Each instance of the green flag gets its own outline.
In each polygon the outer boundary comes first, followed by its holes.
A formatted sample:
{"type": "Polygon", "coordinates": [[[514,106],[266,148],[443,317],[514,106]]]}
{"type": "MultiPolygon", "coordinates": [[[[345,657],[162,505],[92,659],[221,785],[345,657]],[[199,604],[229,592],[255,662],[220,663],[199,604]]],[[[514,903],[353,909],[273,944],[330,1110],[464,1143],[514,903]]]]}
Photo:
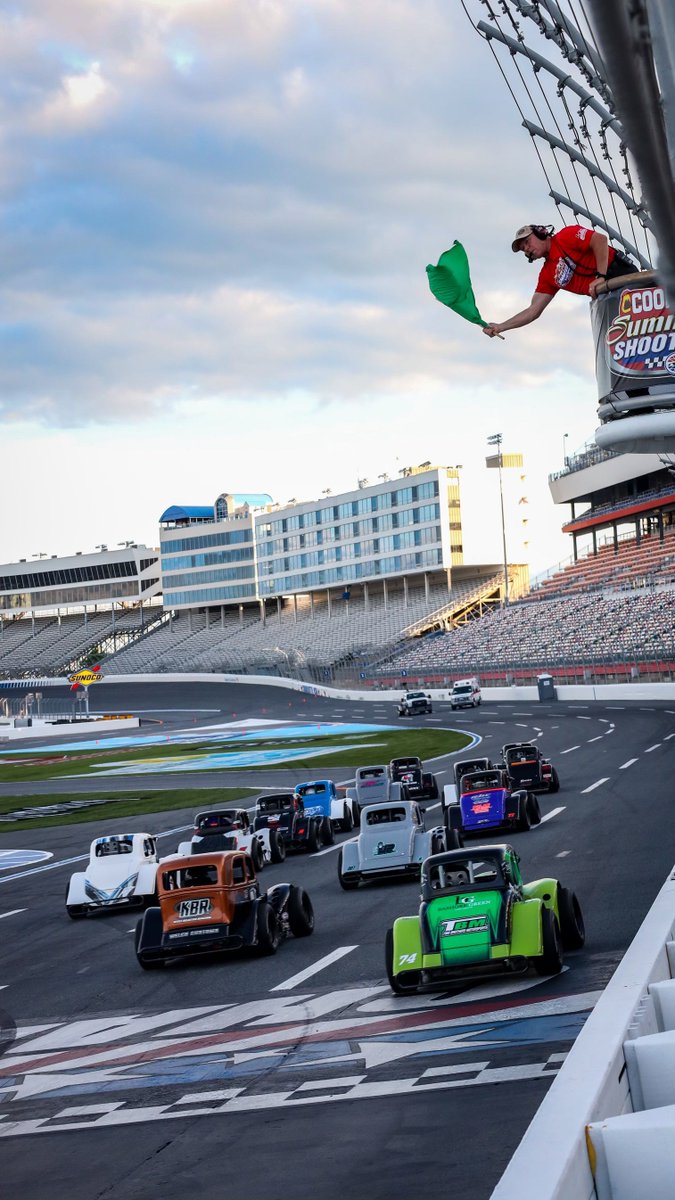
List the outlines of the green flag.
{"type": "Polygon", "coordinates": [[[428,265],[426,269],[430,289],[436,299],[469,321],[482,326],[486,325],[477,308],[471,283],[468,259],[464,248],[459,241],[454,241],[453,246],[441,255],[437,266],[428,265]]]}

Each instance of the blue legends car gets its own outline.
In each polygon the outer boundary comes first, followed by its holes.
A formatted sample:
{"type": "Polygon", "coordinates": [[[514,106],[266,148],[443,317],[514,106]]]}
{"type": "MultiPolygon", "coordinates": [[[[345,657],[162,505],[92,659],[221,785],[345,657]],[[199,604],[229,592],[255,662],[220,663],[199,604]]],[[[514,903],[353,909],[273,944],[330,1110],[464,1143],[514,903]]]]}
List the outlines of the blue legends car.
{"type": "Polygon", "coordinates": [[[507,773],[498,767],[488,770],[471,772],[461,776],[458,792],[445,807],[445,817],[448,830],[456,830],[463,835],[482,834],[484,830],[504,829],[526,831],[541,821],[539,805],[535,795],[523,789],[510,790],[507,773]]]}
{"type": "Polygon", "coordinates": [[[349,831],[359,822],[359,811],[356,801],[343,793],[340,797],[332,780],[315,780],[298,784],[294,788],[295,793],[302,801],[305,817],[319,816],[329,818],[334,829],[349,831]]]}

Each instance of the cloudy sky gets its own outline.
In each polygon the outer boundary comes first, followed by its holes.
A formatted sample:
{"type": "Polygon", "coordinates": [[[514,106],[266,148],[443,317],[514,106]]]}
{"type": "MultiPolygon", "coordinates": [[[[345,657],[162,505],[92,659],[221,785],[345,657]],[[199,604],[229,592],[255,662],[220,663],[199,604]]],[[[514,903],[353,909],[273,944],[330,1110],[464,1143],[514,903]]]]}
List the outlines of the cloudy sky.
{"type": "Polygon", "coordinates": [[[562,467],[564,434],[570,452],[593,434],[596,407],[588,302],[561,294],[538,324],[493,341],[437,303],[428,292],[425,268],[458,238],[468,250],[477,302],[486,320],[501,320],[529,302],[537,271],[509,249],[514,230],[526,221],[557,219],[531,145],[488,50],[456,1],[426,0],[26,0],[0,8],[0,162],[2,287],[0,291],[0,562],[82,550],[132,539],[156,545],[158,516],[170,503],[210,504],[221,491],[268,492],[281,502],[352,489],[357,481],[424,461],[462,466],[465,549],[469,561],[498,561],[502,552],[496,479],[483,468],[487,434],[503,431],[505,448],[526,454],[531,569],[540,571],[570,553],[547,488],[547,474],[562,467]]]}

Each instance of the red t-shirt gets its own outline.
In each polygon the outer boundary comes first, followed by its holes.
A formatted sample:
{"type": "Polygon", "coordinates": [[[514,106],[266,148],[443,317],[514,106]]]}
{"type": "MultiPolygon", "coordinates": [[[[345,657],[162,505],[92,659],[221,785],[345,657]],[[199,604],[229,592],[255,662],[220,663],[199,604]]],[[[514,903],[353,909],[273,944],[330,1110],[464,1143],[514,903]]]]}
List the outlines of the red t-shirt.
{"type": "MultiPolygon", "coordinates": [[[[590,246],[590,241],[594,231],[590,228],[574,225],[562,229],[552,236],[550,251],[541,270],[535,291],[553,296],[560,289],[587,296],[590,284],[597,274],[597,265],[595,255],[590,246]]],[[[608,261],[609,266],[616,253],[610,246],[608,261]]]]}

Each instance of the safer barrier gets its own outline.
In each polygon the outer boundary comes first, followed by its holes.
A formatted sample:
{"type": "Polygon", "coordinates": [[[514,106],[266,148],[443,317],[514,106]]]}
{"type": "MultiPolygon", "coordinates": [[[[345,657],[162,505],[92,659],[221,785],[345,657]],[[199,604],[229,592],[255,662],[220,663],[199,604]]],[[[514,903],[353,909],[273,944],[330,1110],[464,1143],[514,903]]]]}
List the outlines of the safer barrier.
{"type": "Polygon", "coordinates": [[[675,1195],[675,898],[675,867],[658,895],[643,924],[581,1032],[492,1196],[492,1200],[672,1200],[675,1195]]]}

